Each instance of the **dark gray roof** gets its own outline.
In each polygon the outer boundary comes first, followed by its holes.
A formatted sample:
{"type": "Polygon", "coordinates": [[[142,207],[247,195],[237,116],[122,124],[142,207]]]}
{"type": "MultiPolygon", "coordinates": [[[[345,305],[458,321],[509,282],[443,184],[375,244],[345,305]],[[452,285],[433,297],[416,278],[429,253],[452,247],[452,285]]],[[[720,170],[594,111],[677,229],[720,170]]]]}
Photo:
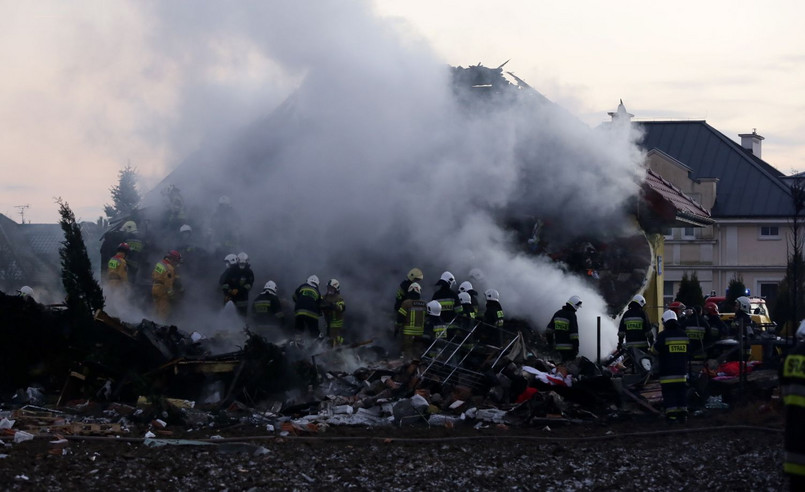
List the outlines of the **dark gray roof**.
{"type": "Polygon", "coordinates": [[[703,121],[645,121],[637,123],[646,131],[641,146],[647,151],[657,149],[676,159],[691,169],[690,176],[694,180],[704,178],[718,178],[716,201],[711,211],[713,218],[743,218],[784,217],[793,214],[793,206],[789,188],[783,180],[784,174],[779,171],[703,121]]]}

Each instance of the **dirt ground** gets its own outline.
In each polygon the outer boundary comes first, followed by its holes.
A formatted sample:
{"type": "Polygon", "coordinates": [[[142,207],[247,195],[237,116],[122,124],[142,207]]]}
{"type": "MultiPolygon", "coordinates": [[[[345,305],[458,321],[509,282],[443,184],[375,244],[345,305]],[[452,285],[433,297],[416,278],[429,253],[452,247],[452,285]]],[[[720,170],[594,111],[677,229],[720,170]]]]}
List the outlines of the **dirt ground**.
{"type": "Polygon", "coordinates": [[[723,413],[694,417],[686,424],[669,425],[654,417],[638,417],[619,422],[574,424],[524,428],[494,426],[478,429],[469,426],[451,428],[422,426],[372,429],[333,427],[315,434],[280,436],[255,427],[242,427],[229,431],[176,435],[170,438],[203,439],[219,433],[223,438],[199,444],[148,446],[141,439],[121,438],[71,439],[63,452],[49,443],[52,438],[43,437],[0,449],[0,483],[4,490],[263,490],[267,489],[314,490],[357,488],[375,490],[491,490],[510,489],[555,491],[584,490],[783,490],[788,487],[782,469],[782,422],[777,411],[750,407],[723,413]]]}

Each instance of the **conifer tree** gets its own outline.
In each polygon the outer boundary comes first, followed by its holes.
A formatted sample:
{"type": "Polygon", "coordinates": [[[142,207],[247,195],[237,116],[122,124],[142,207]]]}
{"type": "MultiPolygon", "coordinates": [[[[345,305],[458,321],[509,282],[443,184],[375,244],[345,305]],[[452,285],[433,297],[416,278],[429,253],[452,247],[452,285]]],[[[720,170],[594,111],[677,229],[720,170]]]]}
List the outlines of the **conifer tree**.
{"type": "Polygon", "coordinates": [[[140,205],[141,197],[136,187],[137,176],[136,169],[131,166],[131,164],[127,164],[125,168],[118,172],[118,184],[110,188],[113,201],[113,205],[108,204],[104,206],[104,211],[110,220],[117,217],[130,215],[140,205]]]}
{"type": "Polygon", "coordinates": [[[103,292],[93,275],[91,262],[88,256],[80,225],[76,222],[75,217],[68,204],[59,198],[57,201],[61,218],[60,222],[65,238],[59,250],[61,260],[63,285],[67,294],[66,302],[68,310],[76,317],[84,317],[91,316],[97,310],[103,308],[104,304],[103,292]]]}

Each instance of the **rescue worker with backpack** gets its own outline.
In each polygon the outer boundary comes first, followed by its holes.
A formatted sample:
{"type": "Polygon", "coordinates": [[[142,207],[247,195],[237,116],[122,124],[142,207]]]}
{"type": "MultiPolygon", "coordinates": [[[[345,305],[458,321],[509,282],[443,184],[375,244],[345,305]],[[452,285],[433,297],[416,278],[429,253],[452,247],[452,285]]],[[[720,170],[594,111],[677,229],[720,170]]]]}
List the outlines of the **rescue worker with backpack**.
{"type": "Polygon", "coordinates": [[[556,351],[560,354],[562,363],[573,360],[578,356],[579,344],[579,329],[576,312],[582,305],[582,299],[578,296],[573,294],[567,301],[564,306],[555,313],[548,324],[546,331],[546,335],[556,351]]]}
{"type": "Polygon", "coordinates": [[[176,270],[181,262],[181,256],[179,252],[175,250],[171,250],[163,259],[157,262],[152,272],[152,297],[154,304],[156,316],[160,321],[167,322],[170,316],[172,305],[180,292],[181,288],[176,270]]]}
{"type": "Polygon", "coordinates": [[[344,322],[345,302],[341,294],[339,281],[333,278],[328,281],[327,290],[322,300],[322,313],[324,318],[327,331],[327,335],[332,345],[337,346],[343,344],[344,340],[343,335],[344,322]]]}

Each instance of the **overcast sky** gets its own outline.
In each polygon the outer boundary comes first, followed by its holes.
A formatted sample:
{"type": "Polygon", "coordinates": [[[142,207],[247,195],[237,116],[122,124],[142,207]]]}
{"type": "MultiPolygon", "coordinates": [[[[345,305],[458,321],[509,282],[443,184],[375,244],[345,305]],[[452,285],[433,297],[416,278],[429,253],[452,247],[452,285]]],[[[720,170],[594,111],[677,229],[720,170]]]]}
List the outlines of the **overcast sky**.
{"type": "MultiPolygon", "coordinates": [[[[305,77],[304,68],[295,66],[291,57],[259,51],[247,38],[220,26],[209,39],[184,35],[190,25],[215,19],[224,2],[181,2],[73,1],[19,2],[2,0],[0,59],[0,116],[4,125],[0,137],[0,212],[19,222],[18,205],[29,205],[24,216],[34,222],[57,222],[56,196],[66,200],[81,220],[97,219],[121,168],[129,162],[139,170],[146,190],[203,143],[222,139],[283,101],[305,77]]],[[[380,28],[431,51],[447,64],[496,66],[510,59],[506,68],[590,126],[601,124],[622,98],[628,110],[641,119],[704,119],[731,138],[754,129],[765,138],[762,158],[785,173],[804,169],[805,155],[805,54],[801,25],[802,2],[680,1],[666,4],[635,1],[591,2],[375,0],[369,3],[382,18],[380,28]]],[[[231,3],[221,23],[249,15],[251,6],[267,15],[260,1],[231,3]]]]}

